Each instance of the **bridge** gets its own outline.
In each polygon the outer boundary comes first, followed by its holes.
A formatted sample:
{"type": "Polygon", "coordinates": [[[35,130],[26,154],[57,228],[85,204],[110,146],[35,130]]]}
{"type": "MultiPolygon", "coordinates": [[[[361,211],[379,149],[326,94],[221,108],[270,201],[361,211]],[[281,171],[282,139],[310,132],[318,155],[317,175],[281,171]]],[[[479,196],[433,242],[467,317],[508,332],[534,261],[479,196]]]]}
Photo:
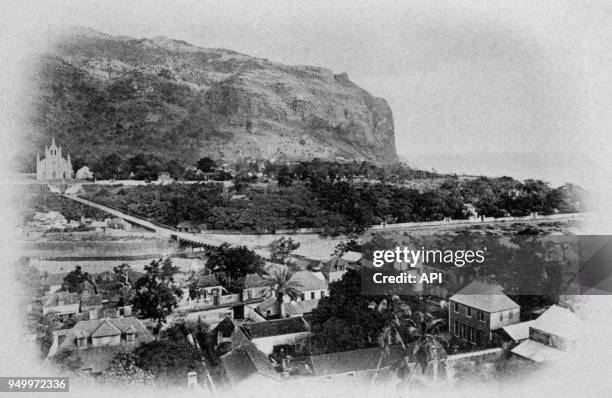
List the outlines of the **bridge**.
{"type": "Polygon", "coordinates": [[[74,201],[102,211],[133,224],[154,232],[161,236],[176,240],[180,243],[186,243],[193,246],[206,247],[214,247],[219,246],[225,242],[214,235],[202,234],[195,234],[177,231],[172,227],[153,222],[144,218],[139,217],[127,214],[121,211],[83,198],[73,194],[65,194],[64,197],[74,201]]]}

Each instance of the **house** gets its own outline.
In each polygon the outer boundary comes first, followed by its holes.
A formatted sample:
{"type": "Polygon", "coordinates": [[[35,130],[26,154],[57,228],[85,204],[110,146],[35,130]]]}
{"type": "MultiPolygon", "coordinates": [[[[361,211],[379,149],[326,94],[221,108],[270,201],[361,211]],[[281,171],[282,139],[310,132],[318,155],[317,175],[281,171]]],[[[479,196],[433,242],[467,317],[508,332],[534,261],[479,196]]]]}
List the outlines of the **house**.
{"type": "Polygon", "coordinates": [[[250,393],[255,385],[259,388],[280,382],[281,378],[281,374],[276,370],[268,358],[267,355],[257,349],[255,345],[248,342],[220,357],[220,360],[229,384],[237,395],[241,388],[246,388],[250,393]]]}
{"type": "Polygon", "coordinates": [[[201,275],[195,282],[194,286],[192,287],[195,291],[196,295],[195,299],[201,299],[214,298],[223,294],[223,288],[213,273],[208,275],[201,275]]]}
{"type": "Polygon", "coordinates": [[[41,283],[43,287],[48,288],[48,294],[52,294],[60,290],[62,286],[64,277],[68,274],[66,273],[51,273],[44,278],[41,283]]]}
{"type": "Polygon", "coordinates": [[[319,303],[319,298],[314,300],[300,301],[293,301],[286,303],[282,303],[281,313],[286,317],[291,317],[307,315],[311,313],[315,309],[316,309],[319,303]]]}
{"type": "MultiPolygon", "coordinates": [[[[322,273],[318,272],[304,271],[299,271],[292,274],[291,280],[299,284],[298,289],[300,293],[300,296],[295,301],[318,300],[329,294],[328,284],[322,273]]],[[[289,297],[283,299],[289,301],[289,297]]]]}
{"type": "Polygon", "coordinates": [[[566,352],[574,348],[580,338],[585,330],[585,324],[571,310],[559,306],[553,305],[539,317],[531,322],[529,326],[529,338],[525,340],[513,349],[511,352],[520,357],[529,359],[535,362],[545,362],[555,360],[565,356],[566,352]]]}
{"type": "Polygon", "coordinates": [[[359,268],[362,257],[361,253],[352,251],[348,251],[341,256],[336,256],[325,262],[321,263],[320,267],[322,272],[330,283],[341,279],[348,269],[353,268],[359,268]]]}
{"type": "Polygon", "coordinates": [[[155,340],[153,336],[141,321],[134,317],[117,317],[83,321],[79,321],[70,329],[61,329],[53,332],[54,339],[48,354],[48,358],[61,354],[66,355],[72,360],[79,361],[81,370],[97,373],[102,372],[116,353],[123,351],[132,351],[141,345],[155,340]]]}
{"type": "Polygon", "coordinates": [[[75,316],[79,313],[80,305],[80,299],[79,294],[65,291],[59,291],[50,295],[45,301],[43,305],[43,315],[53,314],[62,322],[75,316]]]}
{"type": "Polygon", "coordinates": [[[233,319],[229,317],[226,317],[215,327],[211,333],[216,339],[214,347],[217,353],[224,354],[240,346],[241,345],[249,342],[249,340],[240,327],[238,327],[233,319]]]}
{"type": "MultiPolygon", "coordinates": [[[[329,295],[328,284],[321,272],[299,271],[293,274],[290,280],[299,284],[297,288],[299,296],[295,299],[285,295],[280,307],[280,315],[277,301],[274,295],[269,296],[261,303],[257,307],[258,313],[266,317],[273,317],[277,316],[286,317],[298,315],[299,311],[303,310],[308,312],[301,312],[300,314],[311,312],[318,304],[318,300],[329,295]],[[315,301],[316,299],[316,304],[312,305],[295,305],[296,302],[315,301]],[[285,310],[289,310],[290,314],[286,314],[285,310]]],[[[265,290],[260,293],[265,293],[265,290]]]]}
{"type": "Polygon", "coordinates": [[[79,180],[90,180],[94,179],[94,176],[88,166],[84,166],[77,170],[76,175],[76,179],[79,180]]]}
{"type": "Polygon", "coordinates": [[[292,317],[281,319],[261,322],[247,323],[242,326],[242,330],[247,338],[262,352],[269,355],[274,351],[275,347],[296,345],[311,335],[309,324],[302,317],[292,317]]]}
{"type": "Polygon", "coordinates": [[[123,219],[119,218],[114,218],[106,220],[106,224],[108,228],[115,229],[125,230],[127,231],[131,230],[132,226],[130,223],[123,219]]]}
{"type": "Polygon", "coordinates": [[[192,221],[187,220],[180,223],[176,226],[176,227],[179,232],[196,233],[201,233],[201,231],[206,229],[203,225],[199,225],[195,223],[192,221]]]}
{"type": "Polygon", "coordinates": [[[493,341],[491,332],[508,325],[518,323],[520,319],[520,306],[503,293],[500,287],[477,281],[473,281],[449,299],[449,329],[454,337],[460,341],[465,341],[480,345],[489,345],[493,341]]]}

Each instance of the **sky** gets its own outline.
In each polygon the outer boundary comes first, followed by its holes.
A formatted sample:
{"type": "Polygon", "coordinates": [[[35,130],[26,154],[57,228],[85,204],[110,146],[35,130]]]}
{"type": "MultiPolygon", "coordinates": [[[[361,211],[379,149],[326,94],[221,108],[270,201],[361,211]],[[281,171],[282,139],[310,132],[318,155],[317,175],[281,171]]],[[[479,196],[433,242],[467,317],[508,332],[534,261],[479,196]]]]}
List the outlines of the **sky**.
{"type": "Polygon", "coordinates": [[[612,120],[610,65],[612,58],[612,3],[585,1],[480,1],[273,1],[88,1],[6,2],[9,25],[26,26],[32,42],[50,24],[80,25],[110,34],[137,37],[167,36],[205,47],[221,47],[289,64],[309,64],[331,68],[335,73],[346,72],[353,81],[389,102],[394,114],[397,152],[412,166],[441,171],[542,178],[556,184],[571,181],[593,186],[593,171],[605,168],[601,161],[607,159],[606,141],[612,120]]]}

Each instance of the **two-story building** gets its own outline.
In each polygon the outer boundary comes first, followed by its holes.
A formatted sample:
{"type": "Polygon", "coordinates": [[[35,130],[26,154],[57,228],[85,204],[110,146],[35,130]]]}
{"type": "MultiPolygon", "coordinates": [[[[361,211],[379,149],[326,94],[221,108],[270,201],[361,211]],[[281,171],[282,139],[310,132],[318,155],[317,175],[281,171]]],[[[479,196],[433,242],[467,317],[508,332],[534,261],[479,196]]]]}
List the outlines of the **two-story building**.
{"type": "Polygon", "coordinates": [[[65,291],[57,291],[49,296],[45,301],[43,305],[43,315],[52,314],[58,318],[62,322],[78,315],[80,311],[80,298],[79,294],[65,291]]]}
{"type": "Polygon", "coordinates": [[[476,345],[491,345],[493,331],[508,325],[520,322],[520,306],[503,293],[500,287],[477,281],[473,281],[449,299],[449,329],[456,340],[470,342],[476,345]]]}

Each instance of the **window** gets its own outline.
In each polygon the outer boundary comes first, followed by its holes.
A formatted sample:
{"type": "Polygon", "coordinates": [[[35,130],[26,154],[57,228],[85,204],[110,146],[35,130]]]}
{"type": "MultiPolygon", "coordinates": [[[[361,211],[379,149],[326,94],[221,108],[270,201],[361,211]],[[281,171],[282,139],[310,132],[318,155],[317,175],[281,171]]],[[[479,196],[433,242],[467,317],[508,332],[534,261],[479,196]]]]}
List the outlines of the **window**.
{"type": "Polygon", "coordinates": [[[459,336],[459,324],[456,320],[454,323],[454,332],[455,336],[459,336]]]}
{"type": "Polygon", "coordinates": [[[459,311],[459,303],[455,302],[454,303],[454,312],[458,313],[459,311]]]}
{"type": "Polygon", "coordinates": [[[310,299],[313,300],[315,299],[315,292],[311,292],[310,295],[310,299]]]}
{"type": "Polygon", "coordinates": [[[466,314],[468,317],[472,317],[472,308],[470,307],[466,307],[466,314]]]}
{"type": "Polygon", "coordinates": [[[484,313],[483,311],[479,311],[478,313],[478,317],[479,321],[484,322],[485,322],[485,318],[484,313]]]}
{"type": "Polygon", "coordinates": [[[500,313],[500,321],[503,321],[504,320],[504,316],[503,313],[500,313]]]}
{"type": "Polygon", "coordinates": [[[511,310],[509,313],[509,318],[510,320],[513,319],[513,313],[511,310]]]}
{"type": "Polygon", "coordinates": [[[303,292],[300,297],[300,298],[302,301],[305,300],[305,295],[303,292]]]}

